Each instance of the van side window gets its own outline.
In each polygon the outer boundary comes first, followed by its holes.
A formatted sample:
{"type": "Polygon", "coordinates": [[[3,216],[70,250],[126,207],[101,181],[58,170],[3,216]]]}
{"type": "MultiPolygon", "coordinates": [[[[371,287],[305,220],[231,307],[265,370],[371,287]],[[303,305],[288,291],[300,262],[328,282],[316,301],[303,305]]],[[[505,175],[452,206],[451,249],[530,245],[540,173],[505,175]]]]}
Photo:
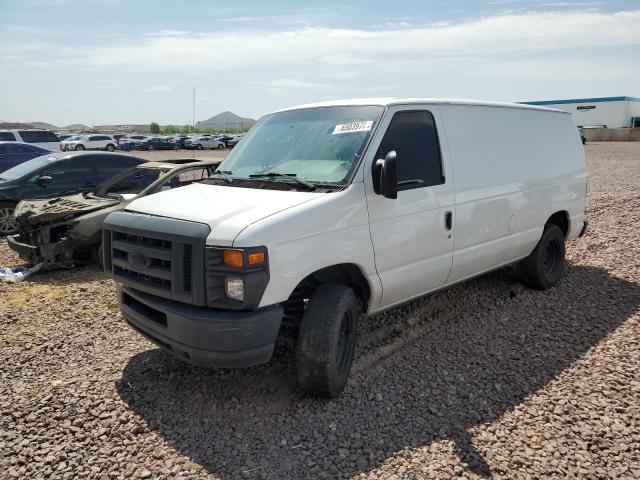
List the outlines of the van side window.
{"type": "Polygon", "coordinates": [[[444,183],[440,150],[434,118],[429,111],[419,110],[421,111],[404,111],[395,113],[383,138],[375,158],[384,158],[389,151],[395,150],[397,155],[398,169],[398,191],[442,184],[444,183]]]}

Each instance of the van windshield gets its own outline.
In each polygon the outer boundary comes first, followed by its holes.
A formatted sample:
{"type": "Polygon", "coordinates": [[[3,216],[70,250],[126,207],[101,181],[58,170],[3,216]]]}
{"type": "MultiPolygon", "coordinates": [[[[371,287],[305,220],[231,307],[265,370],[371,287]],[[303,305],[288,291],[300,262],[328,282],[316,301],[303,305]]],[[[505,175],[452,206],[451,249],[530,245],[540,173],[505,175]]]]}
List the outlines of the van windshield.
{"type": "Polygon", "coordinates": [[[370,136],[380,119],[383,109],[379,106],[341,106],[311,108],[274,113],[259,120],[217,169],[234,178],[245,178],[260,177],[269,178],[273,181],[287,181],[282,175],[288,175],[307,182],[318,183],[345,184],[357,164],[370,136]]]}

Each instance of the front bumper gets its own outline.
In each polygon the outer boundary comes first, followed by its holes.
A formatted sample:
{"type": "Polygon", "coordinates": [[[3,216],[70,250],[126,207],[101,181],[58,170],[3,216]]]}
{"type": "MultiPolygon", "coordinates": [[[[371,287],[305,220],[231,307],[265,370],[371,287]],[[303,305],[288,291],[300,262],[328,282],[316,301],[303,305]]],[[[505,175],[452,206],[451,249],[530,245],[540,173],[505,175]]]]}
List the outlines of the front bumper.
{"type": "Polygon", "coordinates": [[[9,247],[18,254],[21,259],[26,261],[30,263],[38,263],[33,261],[33,260],[37,259],[38,253],[38,247],[27,244],[19,241],[18,239],[20,235],[11,235],[7,237],[7,242],[9,247]]]}
{"type": "Polygon", "coordinates": [[[161,298],[119,285],[119,296],[121,311],[124,318],[139,333],[177,358],[193,365],[208,367],[233,368],[246,367],[267,362],[272,356],[283,313],[282,307],[278,305],[253,311],[234,311],[194,306],[161,298]]]}
{"type": "Polygon", "coordinates": [[[67,268],[74,266],[74,253],[78,247],[82,247],[91,244],[86,239],[79,237],[68,237],[63,240],[56,242],[45,243],[38,245],[33,245],[20,241],[20,234],[7,237],[8,246],[17,253],[21,259],[27,262],[31,265],[43,264],[43,269],[58,267],[67,268]]]}

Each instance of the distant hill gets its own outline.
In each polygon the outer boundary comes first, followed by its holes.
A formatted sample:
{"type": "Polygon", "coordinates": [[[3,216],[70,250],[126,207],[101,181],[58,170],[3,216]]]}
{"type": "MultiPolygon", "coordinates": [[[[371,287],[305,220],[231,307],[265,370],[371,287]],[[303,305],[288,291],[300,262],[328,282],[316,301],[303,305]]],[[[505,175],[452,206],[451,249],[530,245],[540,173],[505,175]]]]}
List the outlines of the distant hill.
{"type": "Polygon", "coordinates": [[[239,128],[246,129],[250,128],[256,121],[250,118],[241,117],[229,111],[225,111],[214,116],[206,120],[197,122],[196,126],[200,128],[210,128],[219,130],[239,128]]]}
{"type": "Polygon", "coordinates": [[[1,123],[0,124],[0,129],[30,129],[35,128],[30,124],[15,122],[3,122],[1,123]]]}
{"type": "Polygon", "coordinates": [[[61,130],[67,130],[72,132],[75,131],[82,131],[90,129],[91,128],[86,125],[80,124],[74,124],[63,127],[61,130]]]}
{"type": "Polygon", "coordinates": [[[60,128],[56,126],[49,123],[43,122],[29,122],[29,124],[33,126],[33,128],[49,130],[57,130],[60,128]]]}

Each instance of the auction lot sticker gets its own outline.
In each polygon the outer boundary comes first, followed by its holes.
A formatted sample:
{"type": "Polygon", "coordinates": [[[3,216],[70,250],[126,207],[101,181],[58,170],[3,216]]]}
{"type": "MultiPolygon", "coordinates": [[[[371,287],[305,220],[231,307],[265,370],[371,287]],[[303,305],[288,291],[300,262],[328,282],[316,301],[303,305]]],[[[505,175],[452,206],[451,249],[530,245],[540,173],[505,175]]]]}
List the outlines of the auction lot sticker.
{"type": "Polygon", "coordinates": [[[340,134],[367,131],[371,130],[374,121],[362,121],[360,122],[353,122],[344,124],[340,124],[336,125],[333,131],[332,135],[340,134]]]}

